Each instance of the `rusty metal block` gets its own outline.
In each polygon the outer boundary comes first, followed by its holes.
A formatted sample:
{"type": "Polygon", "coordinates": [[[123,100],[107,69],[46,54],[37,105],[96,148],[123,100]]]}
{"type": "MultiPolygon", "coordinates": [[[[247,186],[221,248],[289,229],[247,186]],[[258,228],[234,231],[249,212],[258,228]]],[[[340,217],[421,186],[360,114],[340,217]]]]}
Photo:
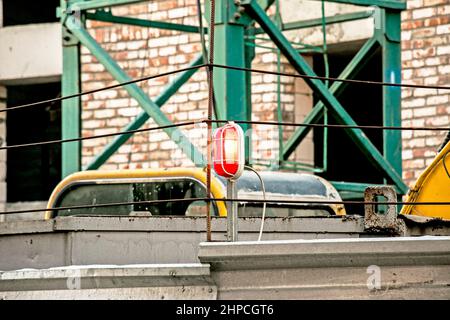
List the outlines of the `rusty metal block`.
{"type": "Polygon", "coordinates": [[[365,202],[372,202],[376,201],[376,196],[384,196],[387,200],[387,202],[391,202],[394,204],[388,204],[386,213],[382,214],[375,211],[376,204],[365,204],[365,217],[364,224],[365,230],[371,233],[386,233],[391,234],[404,235],[406,228],[404,222],[401,220],[397,219],[397,208],[395,203],[397,202],[397,196],[394,188],[389,186],[373,186],[365,189],[365,202]]]}

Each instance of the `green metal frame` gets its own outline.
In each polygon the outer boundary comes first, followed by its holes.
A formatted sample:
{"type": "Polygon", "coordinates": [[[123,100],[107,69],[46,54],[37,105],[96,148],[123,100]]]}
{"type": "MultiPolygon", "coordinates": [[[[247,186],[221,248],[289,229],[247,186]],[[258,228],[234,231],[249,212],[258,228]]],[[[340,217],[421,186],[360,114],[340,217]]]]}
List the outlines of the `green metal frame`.
{"type": "MultiPolygon", "coordinates": [[[[323,20],[316,19],[285,24],[273,22],[266,12],[275,0],[216,0],[215,45],[215,63],[249,68],[255,55],[255,35],[265,33],[298,72],[310,76],[316,75],[295,47],[287,40],[282,31],[320,26],[323,20]],[[260,26],[256,29],[255,22],[260,26]]],[[[119,82],[131,80],[111,57],[95,41],[83,27],[84,19],[195,33],[200,33],[199,27],[173,23],[115,16],[105,9],[112,6],[138,3],[142,0],[61,0],[60,14],[65,35],[63,54],[63,95],[80,91],[79,66],[79,43],[87,47],[114,77],[119,82]],[[68,19],[73,10],[80,10],[79,21],[68,19]]],[[[375,14],[377,25],[374,36],[365,43],[339,77],[345,79],[353,79],[380,47],[383,60],[383,81],[399,83],[400,79],[400,13],[406,6],[406,0],[325,0],[331,2],[378,7],[374,10],[323,18],[327,24],[367,18],[375,14]]],[[[251,120],[251,75],[247,72],[218,68],[214,69],[215,100],[217,105],[216,117],[220,119],[239,120],[251,120]]],[[[399,131],[383,131],[383,150],[379,151],[361,130],[348,128],[344,130],[367,158],[382,175],[386,183],[394,185],[399,194],[404,194],[408,189],[401,178],[401,135],[399,131]]],[[[135,98],[144,110],[123,131],[138,129],[151,117],[159,125],[172,124],[159,108],[196,72],[190,70],[178,75],[153,102],[137,85],[129,85],[125,87],[131,97],[135,98]]],[[[346,83],[335,82],[329,88],[320,80],[304,79],[320,100],[305,119],[304,123],[317,123],[325,111],[340,124],[357,125],[337,99],[345,91],[346,83]]],[[[400,126],[400,88],[385,86],[383,90],[383,125],[400,126]]],[[[80,99],[68,99],[63,104],[63,138],[79,137],[80,99]]],[[[63,146],[63,176],[80,169],[80,143],[71,143],[63,146]]],[[[310,127],[299,127],[284,145],[279,145],[282,152],[282,161],[293,167],[300,165],[288,161],[289,157],[309,132],[310,127]]],[[[113,139],[104,149],[85,169],[97,169],[132,135],[124,134],[113,139]]],[[[180,147],[192,159],[201,159],[200,164],[204,165],[204,157],[177,128],[165,130],[171,136],[182,137],[180,147]]],[[[362,193],[364,184],[350,182],[336,182],[335,186],[344,193],[354,195],[362,193]]],[[[251,160],[251,143],[246,143],[246,162],[251,160]]],[[[209,21],[209,1],[205,0],[205,16],[209,21]]],[[[190,65],[198,65],[202,63],[201,53],[190,65]]],[[[242,125],[245,131],[249,125],[242,125]]]]}
{"type": "MultiPolygon", "coordinates": [[[[114,16],[111,12],[102,10],[98,10],[93,13],[86,13],[86,19],[107,22],[118,24],[122,24],[138,26],[152,28],[177,31],[191,33],[200,33],[199,27],[181,24],[172,23],[157,21],[153,21],[135,18],[126,17],[114,16]]],[[[206,33],[208,28],[204,28],[206,33]]]]}
{"type": "MultiPolygon", "coordinates": [[[[67,27],[63,25],[62,36],[63,69],[62,76],[62,96],[65,96],[77,93],[81,91],[80,74],[80,42],[70,31],[67,27]]],[[[81,99],[78,97],[70,99],[66,99],[62,101],[61,111],[62,115],[62,139],[70,139],[79,137],[81,128],[81,99]]],[[[62,144],[62,176],[64,177],[72,173],[80,170],[81,162],[81,143],[78,141],[62,144]]],[[[66,2],[62,2],[63,7],[66,2]]],[[[83,19],[82,14],[79,19],[83,19]]]]}
{"type": "MultiPolygon", "coordinates": [[[[244,1],[243,4],[247,10],[247,12],[263,29],[282,52],[287,59],[291,64],[299,73],[311,76],[317,76],[301,55],[297,52],[279,29],[275,25],[262,8],[254,1],[244,1]]],[[[367,137],[361,129],[351,128],[345,129],[345,131],[379,172],[391,182],[404,192],[408,190],[401,177],[401,173],[396,170],[392,166],[367,137]]],[[[305,79],[305,81],[314,91],[328,109],[337,122],[341,124],[352,125],[356,125],[355,122],[336,98],[324,84],[322,81],[315,79],[305,79]]]]}

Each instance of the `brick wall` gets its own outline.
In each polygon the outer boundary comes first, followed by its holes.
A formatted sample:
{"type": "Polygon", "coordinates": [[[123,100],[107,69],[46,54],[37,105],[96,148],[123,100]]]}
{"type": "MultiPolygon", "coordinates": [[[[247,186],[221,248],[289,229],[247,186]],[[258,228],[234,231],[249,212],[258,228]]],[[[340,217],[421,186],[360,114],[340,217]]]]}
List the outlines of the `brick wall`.
{"type": "MultiPolygon", "coordinates": [[[[88,21],[88,28],[93,36],[112,56],[127,73],[133,78],[161,73],[185,67],[201,50],[200,37],[196,34],[190,34],[173,31],[161,30],[88,21]]],[[[146,168],[185,166],[193,165],[167,136],[164,132],[155,131],[137,134],[118,150],[101,169],[146,168]]],[[[142,110],[124,89],[112,89],[83,97],[82,128],[83,136],[117,132],[132,120],[142,110]]],[[[179,122],[206,118],[208,92],[205,71],[201,69],[161,108],[173,122],[179,122]]],[[[190,25],[198,25],[196,0],[179,1],[167,0],[114,8],[112,14],[158,20],[162,20],[190,25]]],[[[252,74],[253,92],[253,116],[254,120],[271,121],[277,120],[277,90],[276,77],[270,75],[252,74]]],[[[278,127],[255,125],[253,129],[253,157],[259,159],[276,159],[278,150],[278,127]]],[[[82,47],[82,74],[83,90],[94,89],[116,83],[104,68],[86,49],[82,47]]],[[[280,98],[284,121],[291,121],[295,119],[294,103],[295,87],[293,78],[282,77],[280,82],[283,93],[280,98]]],[[[276,54],[266,49],[257,48],[253,67],[263,69],[276,70],[276,54]]],[[[206,126],[200,125],[193,127],[185,127],[181,129],[201,151],[206,152],[206,126]]],[[[94,156],[99,153],[111,138],[84,141],[82,162],[85,166],[94,156]]],[[[143,89],[151,98],[155,98],[174,76],[151,80],[140,84],[143,89]]],[[[282,61],[282,71],[292,72],[286,61],[282,61]]],[[[288,138],[289,134],[295,128],[284,128],[284,139],[288,138]]],[[[148,120],[146,127],[156,126],[152,120],[148,120]]]]}
{"type": "MultiPolygon", "coordinates": [[[[428,85],[450,85],[450,0],[408,0],[407,5],[409,9],[402,14],[402,76],[405,83],[428,85]]],[[[402,93],[402,125],[407,126],[450,126],[450,94],[449,90],[409,89],[403,88],[402,93]]],[[[412,184],[426,166],[430,164],[445,136],[446,132],[414,131],[416,132],[404,131],[402,135],[403,139],[403,177],[407,183],[412,184]]]]}

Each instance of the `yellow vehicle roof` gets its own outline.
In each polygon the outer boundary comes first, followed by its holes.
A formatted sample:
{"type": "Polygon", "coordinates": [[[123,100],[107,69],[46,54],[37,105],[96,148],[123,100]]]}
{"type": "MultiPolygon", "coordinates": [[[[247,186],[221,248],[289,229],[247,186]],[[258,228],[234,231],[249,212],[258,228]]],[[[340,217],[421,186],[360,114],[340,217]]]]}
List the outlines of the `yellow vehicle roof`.
{"type": "MultiPolygon", "coordinates": [[[[97,170],[77,172],[68,176],[57,185],[53,191],[48,201],[47,208],[53,208],[58,197],[61,192],[71,185],[84,181],[119,179],[153,178],[160,177],[189,177],[197,180],[206,185],[206,174],[203,169],[189,168],[172,168],[168,169],[150,169],[118,170],[97,170]]],[[[213,198],[225,198],[225,191],[221,183],[213,176],[211,180],[211,192],[213,198]]],[[[226,216],[226,208],[225,203],[218,201],[217,205],[220,216],[226,216]]],[[[46,220],[52,218],[52,211],[48,210],[45,215],[46,220]]]]}

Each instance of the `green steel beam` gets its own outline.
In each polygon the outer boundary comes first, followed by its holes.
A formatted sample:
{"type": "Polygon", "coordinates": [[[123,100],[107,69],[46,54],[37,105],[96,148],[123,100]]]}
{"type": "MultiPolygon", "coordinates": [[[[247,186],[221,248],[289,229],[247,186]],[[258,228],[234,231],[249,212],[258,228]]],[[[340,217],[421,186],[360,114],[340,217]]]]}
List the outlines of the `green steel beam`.
{"type": "MultiPolygon", "coordinates": [[[[346,14],[342,14],[328,17],[326,17],[326,25],[329,25],[338,23],[351,21],[369,18],[373,15],[373,10],[368,11],[364,11],[346,14]]],[[[283,24],[282,30],[285,31],[321,26],[323,22],[321,18],[317,18],[319,19],[314,19],[299,21],[283,24]]]]}
{"type": "MultiPolygon", "coordinates": [[[[341,79],[353,79],[359,72],[373,56],[376,52],[379,46],[375,37],[368,40],[361,48],[338,77],[341,79]]],[[[299,127],[292,135],[285,144],[283,152],[283,159],[287,160],[297,147],[310,131],[311,127],[299,127]]],[[[324,105],[322,101],[319,101],[305,118],[303,122],[306,124],[313,124],[319,121],[323,113],[324,105]]],[[[346,82],[334,82],[329,89],[331,94],[337,97],[343,92],[348,85],[346,82]]]]}
{"type": "MultiPolygon", "coordinates": [[[[105,67],[118,82],[126,82],[132,80],[108,54],[92,37],[83,27],[76,23],[76,19],[67,19],[66,25],[79,40],[105,67]]],[[[156,124],[162,126],[171,125],[172,123],[167,117],[159,108],[160,107],[150,99],[136,83],[132,83],[123,87],[154,120],[156,124]]],[[[162,129],[183,151],[196,165],[202,166],[206,163],[203,155],[194,147],[186,136],[176,127],[162,129]]]]}
{"type": "MultiPolygon", "coordinates": [[[[62,86],[62,96],[75,94],[81,91],[80,78],[80,45],[77,39],[69,33],[67,29],[63,27],[63,47],[62,51],[63,55],[63,69],[61,82],[62,86]]],[[[80,122],[81,102],[79,97],[62,100],[62,139],[80,138],[80,122]]],[[[80,170],[81,158],[81,144],[79,141],[62,143],[62,178],[80,170]]]]}
{"type": "MultiPolygon", "coordinates": [[[[225,111],[225,118],[231,120],[248,120],[245,108],[247,104],[246,89],[246,74],[238,70],[214,69],[214,82],[215,94],[219,110],[225,111]]],[[[244,40],[244,28],[240,26],[228,24],[216,25],[215,37],[216,41],[215,58],[215,63],[219,64],[245,67],[244,40]]],[[[247,125],[242,125],[244,132],[245,132],[247,125]]],[[[223,113],[217,116],[222,119],[223,113]]]]}
{"type": "MultiPolygon", "coordinates": [[[[324,0],[328,2],[340,3],[356,5],[361,6],[370,6],[384,8],[388,8],[402,10],[406,9],[406,0],[324,0]]],[[[322,1],[320,0],[315,0],[318,1],[322,1]]]]}
{"type": "MultiPolygon", "coordinates": [[[[282,52],[291,64],[299,73],[314,76],[316,75],[306,61],[296,51],[278,28],[274,24],[261,7],[253,1],[245,1],[245,5],[247,12],[266,32],[272,40],[282,52]]],[[[369,159],[376,169],[386,176],[406,194],[408,188],[404,183],[401,177],[397,172],[381,154],[378,150],[367,137],[361,129],[349,128],[344,130],[368,159],[369,159]]],[[[349,125],[357,125],[351,117],[338,101],[329,91],[322,81],[315,79],[304,79],[324,103],[338,123],[349,125]]]]}
{"type": "MultiPolygon", "coordinates": [[[[233,20],[236,7],[233,0],[216,0],[216,7],[215,40],[214,59],[215,63],[219,64],[246,67],[245,45],[244,41],[245,25],[233,20]]],[[[215,68],[213,76],[214,78],[214,92],[218,109],[217,119],[239,120],[248,120],[247,79],[246,73],[238,70],[232,70],[220,68],[215,68]]],[[[246,124],[240,124],[244,132],[247,133],[249,126],[246,124]]],[[[246,153],[246,160],[250,155],[246,153]]]]}
{"type": "MultiPolygon", "coordinates": [[[[120,148],[133,134],[122,134],[124,135],[116,136],[83,170],[93,170],[97,169],[108,160],[110,156],[120,148]]],[[[155,100],[155,104],[161,107],[169,100],[172,95],[176,93],[181,86],[188,81],[191,77],[198,69],[191,69],[181,73],[165,87],[158,97],[155,100]]],[[[146,111],[142,111],[132,122],[125,127],[122,131],[130,131],[139,129],[150,117],[146,111]]],[[[203,57],[200,53],[189,66],[197,66],[203,64],[203,57]]]]}
{"type": "MultiPolygon", "coordinates": [[[[246,87],[247,91],[246,92],[246,102],[245,109],[247,113],[245,117],[249,120],[253,119],[252,118],[252,95],[251,91],[252,87],[252,74],[246,72],[245,75],[246,87]]],[[[250,46],[246,45],[244,49],[245,61],[245,68],[252,68],[252,62],[254,58],[256,53],[255,51],[255,47],[250,46]]],[[[251,130],[249,130],[245,136],[246,139],[245,144],[246,164],[249,165],[251,164],[252,147],[252,141],[251,130]]],[[[250,26],[245,31],[246,36],[253,35],[255,30],[254,27],[250,26]]],[[[248,40],[253,43],[254,43],[254,40],[248,40]]],[[[249,129],[252,126],[248,126],[249,129]]]]}
{"type": "MultiPolygon", "coordinates": [[[[382,13],[381,18],[383,34],[384,36],[381,41],[382,47],[383,82],[397,83],[401,83],[401,47],[400,40],[401,20],[400,11],[389,10],[385,9],[382,13]]],[[[383,86],[383,126],[401,126],[401,87],[383,86]]],[[[383,130],[383,152],[385,157],[400,176],[402,175],[402,156],[401,131],[395,130],[383,130]]]]}
{"type": "Polygon", "coordinates": [[[70,9],[75,10],[83,10],[100,9],[108,7],[118,6],[123,5],[128,5],[143,2],[143,0],[86,0],[72,0],[71,2],[70,9]]]}
{"type": "MultiPolygon", "coordinates": [[[[183,32],[192,33],[199,33],[200,31],[199,27],[181,24],[165,22],[157,21],[153,21],[135,18],[115,16],[109,12],[101,11],[97,11],[94,13],[86,13],[86,18],[92,20],[122,24],[139,26],[160,29],[179,31],[183,32]]],[[[204,28],[206,33],[208,28],[204,28]]]]}

